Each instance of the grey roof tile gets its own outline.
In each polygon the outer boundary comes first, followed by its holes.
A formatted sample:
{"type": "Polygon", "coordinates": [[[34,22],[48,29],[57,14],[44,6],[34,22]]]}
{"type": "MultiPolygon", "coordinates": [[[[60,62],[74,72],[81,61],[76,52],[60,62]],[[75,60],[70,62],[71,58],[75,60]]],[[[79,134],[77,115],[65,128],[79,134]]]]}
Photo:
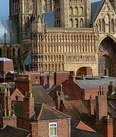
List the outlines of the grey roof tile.
{"type": "Polygon", "coordinates": [[[29,137],[27,136],[31,133],[27,130],[23,130],[25,129],[18,128],[8,125],[2,129],[0,129],[0,137],[29,137]]]}

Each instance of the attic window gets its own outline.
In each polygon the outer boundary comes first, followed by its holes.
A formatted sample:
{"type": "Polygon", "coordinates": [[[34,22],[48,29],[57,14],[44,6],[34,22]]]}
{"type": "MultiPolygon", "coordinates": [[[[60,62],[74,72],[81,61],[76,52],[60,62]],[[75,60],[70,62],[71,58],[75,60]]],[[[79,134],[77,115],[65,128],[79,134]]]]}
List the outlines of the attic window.
{"type": "Polygon", "coordinates": [[[57,137],[57,123],[53,122],[51,123],[49,123],[49,137],[57,137]]]}

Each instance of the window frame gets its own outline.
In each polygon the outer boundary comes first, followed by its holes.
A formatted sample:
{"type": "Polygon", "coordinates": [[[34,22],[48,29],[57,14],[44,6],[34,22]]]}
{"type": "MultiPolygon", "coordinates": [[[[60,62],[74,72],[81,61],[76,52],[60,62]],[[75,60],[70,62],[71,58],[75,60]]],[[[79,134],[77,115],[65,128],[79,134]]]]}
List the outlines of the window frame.
{"type": "Polygon", "coordinates": [[[49,125],[49,137],[57,137],[57,127],[57,123],[55,122],[50,122],[49,125]],[[50,135],[50,129],[51,129],[54,128],[54,130],[56,133],[56,134],[52,135],[50,135]],[[55,126],[54,127],[54,125],[55,125],[55,126]]]}

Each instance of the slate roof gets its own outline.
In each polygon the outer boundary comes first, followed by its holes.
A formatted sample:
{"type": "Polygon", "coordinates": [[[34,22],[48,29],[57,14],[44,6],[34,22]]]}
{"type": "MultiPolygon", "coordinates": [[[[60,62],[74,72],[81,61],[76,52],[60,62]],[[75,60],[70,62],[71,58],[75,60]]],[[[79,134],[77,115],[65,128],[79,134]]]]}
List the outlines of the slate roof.
{"type": "Polygon", "coordinates": [[[12,105],[16,116],[19,117],[23,117],[23,102],[21,101],[12,101],[12,105]]]}
{"type": "Polygon", "coordinates": [[[91,4],[91,25],[93,23],[97,16],[104,2],[104,0],[100,1],[92,3],[91,4]]]}
{"type": "Polygon", "coordinates": [[[77,100],[73,101],[67,101],[63,102],[65,108],[68,115],[69,115],[73,118],[71,119],[77,119],[75,120],[80,119],[81,119],[81,117],[83,113],[88,114],[89,112],[88,107],[89,109],[89,105],[85,104],[84,104],[82,100],[77,100]]]}
{"type": "Polygon", "coordinates": [[[107,97],[110,99],[116,99],[116,90],[113,95],[112,93],[110,96],[107,97]]]}
{"type": "Polygon", "coordinates": [[[53,85],[48,89],[45,90],[49,93],[51,92],[59,86],[60,85],[53,85]]]}
{"type": "Polygon", "coordinates": [[[103,86],[102,87],[107,89],[109,84],[110,84],[111,80],[116,88],[116,78],[112,77],[106,77],[104,78],[94,79],[92,79],[88,80],[90,79],[80,80],[76,80],[77,85],[81,87],[83,89],[99,89],[99,86],[103,86]]]}
{"type": "Polygon", "coordinates": [[[46,12],[45,11],[44,16],[45,23],[47,23],[47,26],[50,27],[54,27],[55,26],[54,23],[54,11],[48,11],[50,12],[46,12]]]}
{"type": "Polygon", "coordinates": [[[71,117],[67,115],[49,106],[43,103],[41,106],[41,108],[38,118],[38,120],[51,120],[58,119],[56,120],[61,119],[66,119],[71,117]]]}
{"type": "Polygon", "coordinates": [[[14,127],[9,125],[7,125],[2,129],[0,129],[0,137],[29,137],[30,133],[29,131],[19,128],[14,127]]]}
{"type": "Polygon", "coordinates": [[[44,103],[51,106],[55,106],[54,102],[50,96],[48,94],[43,87],[43,86],[36,84],[38,85],[33,85],[32,88],[32,95],[34,98],[34,102],[38,104],[40,104],[44,103]]]}

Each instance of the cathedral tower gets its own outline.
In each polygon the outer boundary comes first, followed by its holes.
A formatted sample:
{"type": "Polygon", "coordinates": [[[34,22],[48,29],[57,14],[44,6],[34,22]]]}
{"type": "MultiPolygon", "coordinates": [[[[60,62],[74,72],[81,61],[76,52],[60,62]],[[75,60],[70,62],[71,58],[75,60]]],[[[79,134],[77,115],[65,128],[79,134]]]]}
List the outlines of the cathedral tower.
{"type": "Polygon", "coordinates": [[[9,10],[10,8],[9,13],[9,19],[15,21],[16,21],[16,22],[18,25],[19,37],[19,41],[20,41],[25,38],[26,31],[29,26],[29,22],[33,13],[33,0],[10,0],[10,5],[9,10]]]}
{"type": "Polygon", "coordinates": [[[91,4],[90,0],[55,0],[55,26],[58,27],[73,28],[77,28],[88,27],[90,23],[91,17],[91,4]]]}

